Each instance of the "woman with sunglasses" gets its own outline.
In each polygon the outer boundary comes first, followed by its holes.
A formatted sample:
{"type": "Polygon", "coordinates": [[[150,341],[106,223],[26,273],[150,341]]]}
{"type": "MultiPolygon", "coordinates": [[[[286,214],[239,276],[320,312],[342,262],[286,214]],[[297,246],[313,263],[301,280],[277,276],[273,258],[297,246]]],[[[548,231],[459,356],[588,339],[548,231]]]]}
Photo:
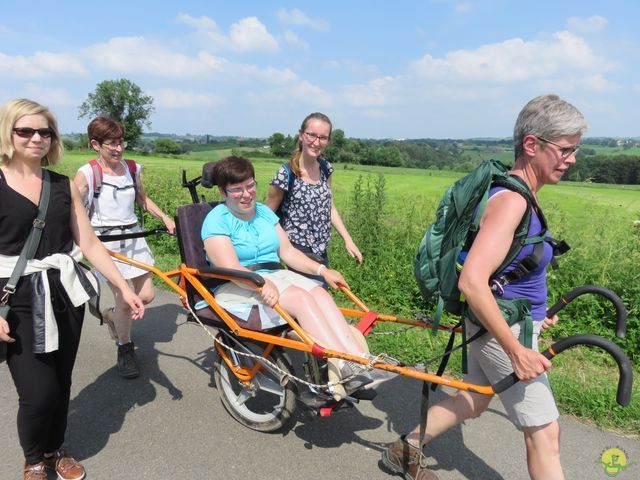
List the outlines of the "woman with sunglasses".
{"type": "MultiPolygon", "coordinates": [[[[368,358],[368,353],[354,336],[349,326],[329,293],[317,282],[292,271],[291,269],[321,277],[331,287],[336,288],[338,284],[347,285],[341,274],[310,258],[295,248],[278,222],[278,218],[266,205],[256,202],[256,183],[253,165],[247,158],[231,156],[218,161],[213,168],[213,177],[225,202],[215,207],[204,220],[201,232],[208,261],[217,267],[258,272],[264,278],[265,283],[259,294],[255,288],[242,282],[227,282],[215,290],[216,300],[222,303],[261,304],[271,307],[278,303],[297,320],[306,332],[317,342],[324,347],[368,358]],[[286,270],[277,268],[281,258],[290,269],[286,270]]],[[[343,387],[349,393],[374,381],[373,373],[358,369],[357,365],[341,360],[338,364],[342,378],[354,375],[343,387]]]]}
{"type": "MultiPolygon", "coordinates": [[[[17,420],[18,436],[25,455],[24,480],[47,480],[47,469],[55,471],[60,479],[77,480],[85,477],[85,470],[62,446],[66,432],[72,372],[80,339],[85,305],[76,306],[77,282],[83,283],[73,264],[65,266],[61,258],[80,260],[83,254],[116,288],[132,312],[132,318],[141,318],[144,312],[144,305],[127,284],[91,228],[78,190],[67,177],[48,170],[50,182],[50,198],[41,237],[33,260],[28,262],[14,292],[7,297],[10,308],[7,318],[0,317],[0,342],[6,342],[8,366],[19,396],[19,406],[17,420]],[[49,289],[48,295],[38,295],[36,288],[42,285],[49,289]],[[43,322],[44,340],[34,330],[39,332],[43,322]],[[46,305],[44,320],[41,308],[46,305]]],[[[10,101],[0,109],[0,270],[0,284],[4,289],[38,212],[43,181],[43,166],[56,165],[63,152],[55,118],[47,108],[27,99],[10,101]]]]}
{"type": "MultiPolygon", "coordinates": [[[[303,121],[298,134],[296,148],[287,166],[282,166],[271,180],[266,203],[274,212],[279,212],[281,226],[287,234],[293,246],[307,254],[312,254],[327,267],[329,263],[327,253],[332,225],[343,239],[348,253],[362,263],[362,255],[346,228],[336,207],[331,190],[331,176],[333,169],[329,162],[321,156],[331,139],[332,125],[330,120],[326,115],[317,112],[309,115],[303,121]]],[[[298,272],[323,282],[321,277],[298,272]]]]}
{"type": "MultiPolygon", "coordinates": [[[[74,180],[87,206],[91,224],[98,235],[113,235],[133,233],[141,231],[135,211],[135,203],[163,222],[169,232],[173,234],[175,230],[175,224],[172,218],[165,214],[147,195],[142,182],[141,175],[142,166],[133,161],[123,159],[126,144],[124,140],[124,127],[118,122],[108,117],[97,117],[88,125],[88,136],[91,148],[98,154],[98,159],[84,165],[79,169],[74,180]]],[[[132,322],[128,306],[112,283],[108,283],[114,295],[115,306],[102,314],[111,336],[117,343],[117,368],[121,377],[129,379],[138,377],[139,373],[131,332],[132,322]]],[[[125,279],[131,281],[134,290],[147,305],[154,299],[155,292],[150,272],[116,260],[116,265],[125,279]]],[[[149,265],[154,265],[154,258],[144,237],[129,240],[105,242],[105,246],[110,250],[149,265]]]]}

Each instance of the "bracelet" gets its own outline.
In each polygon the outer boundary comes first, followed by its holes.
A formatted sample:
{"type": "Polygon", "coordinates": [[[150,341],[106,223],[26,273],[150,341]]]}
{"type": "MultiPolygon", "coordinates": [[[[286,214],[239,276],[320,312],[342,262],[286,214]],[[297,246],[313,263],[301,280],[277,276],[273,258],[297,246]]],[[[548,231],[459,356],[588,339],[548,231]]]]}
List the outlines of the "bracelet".
{"type": "Polygon", "coordinates": [[[317,270],[316,269],[316,274],[318,277],[321,273],[322,269],[326,268],[327,267],[323,264],[320,264],[317,270]]]}

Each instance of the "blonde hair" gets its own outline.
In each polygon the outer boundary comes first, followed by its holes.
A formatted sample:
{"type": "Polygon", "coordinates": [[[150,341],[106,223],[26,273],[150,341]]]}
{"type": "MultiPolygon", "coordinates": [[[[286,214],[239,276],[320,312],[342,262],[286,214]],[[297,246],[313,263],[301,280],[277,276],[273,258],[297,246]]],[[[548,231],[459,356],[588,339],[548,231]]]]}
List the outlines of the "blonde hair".
{"type": "Polygon", "coordinates": [[[12,139],[13,129],[17,121],[21,118],[27,115],[43,115],[47,120],[48,126],[52,131],[51,144],[48,152],[41,160],[41,165],[55,165],[61,159],[63,152],[63,146],[61,142],[56,119],[50,110],[46,107],[28,99],[18,99],[7,102],[0,110],[0,165],[7,165],[11,160],[15,152],[12,139]]]}
{"type": "Polygon", "coordinates": [[[300,160],[302,153],[302,141],[301,136],[307,128],[308,124],[311,120],[319,120],[328,124],[330,128],[329,137],[331,136],[332,128],[332,124],[328,116],[319,112],[315,112],[308,115],[303,121],[297,136],[296,146],[289,163],[290,170],[297,176],[301,176],[300,164],[300,160]]]}

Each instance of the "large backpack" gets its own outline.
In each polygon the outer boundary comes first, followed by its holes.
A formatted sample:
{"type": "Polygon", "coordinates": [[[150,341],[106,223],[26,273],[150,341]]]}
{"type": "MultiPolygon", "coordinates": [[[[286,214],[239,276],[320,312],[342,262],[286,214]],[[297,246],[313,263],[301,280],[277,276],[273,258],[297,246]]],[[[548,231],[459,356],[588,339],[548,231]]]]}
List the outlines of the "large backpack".
{"type": "MultiPolygon", "coordinates": [[[[94,202],[100,195],[103,182],[103,171],[101,165],[95,158],[89,161],[92,172],[93,199],[89,199],[88,210],[88,215],[90,219],[95,209],[94,202]]],[[[124,161],[128,169],[133,180],[133,185],[135,197],[134,203],[137,203],[138,195],[138,187],[136,175],[136,164],[134,160],[126,159],[124,161]]]]}
{"type": "MultiPolygon", "coordinates": [[[[285,192],[282,200],[275,213],[282,220],[282,207],[288,197],[291,193],[296,176],[291,170],[288,163],[283,163],[282,167],[285,171],[287,175],[288,188],[285,192]]],[[[325,178],[329,178],[331,173],[328,161],[324,157],[319,157],[318,159],[321,172],[325,174],[325,178]]]]}
{"type": "MultiPolygon", "coordinates": [[[[464,259],[477,233],[489,196],[489,190],[493,187],[500,186],[516,192],[523,196],[527,203],[527,209],[515,232],[512,244],[504,260],[491,277],[490,284],[505,319],[510,325],[525,319],[525,324],[519,340],[526,346],[531,347],[532,325],[530,315],[530,302],[525,299],[506,300],[500,297],[501,290],[507,284],[525,277],[538,267],[542,257],[545,241],[551,242],[555,253],[561,253],[569,247],[563,242],[559,243],[547,235],[546,222],[531,191],[521,179],[508,173],[508,168],[497,160],[484,161],[480,166],[448,188],[442,198],[437,209],[435,221],[427,228],[414,260],[414,271],[421,294],[426,301],[436,306],[433,321],[433,332],[436,332],[444,311],[467,318],[481,326],[479,321],[468,307],[458,288],[458,280],[464,259]],[[518,256],[524,245],[534,244],[534,251],[519,262],[514,269],[506,274],[501,272],[518,256]],[[532,209],[536,210],[541,222],[541,231],[534,236],[528,237],[532,209]]],[[[463,368],[466,367],[466,355],[463,349],[463,368]]]]}

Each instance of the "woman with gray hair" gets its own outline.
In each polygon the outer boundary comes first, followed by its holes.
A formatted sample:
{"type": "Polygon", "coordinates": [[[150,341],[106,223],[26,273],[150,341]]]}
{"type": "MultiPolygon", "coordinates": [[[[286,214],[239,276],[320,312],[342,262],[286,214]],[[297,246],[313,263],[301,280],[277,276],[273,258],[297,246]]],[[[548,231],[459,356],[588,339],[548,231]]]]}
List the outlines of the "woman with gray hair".
{"type": "MultiPolygon", "coordinates": [[[[465,381],[476,384],[493,384],[514,372],[521,381],[499,395],[511,421],[524,434],[529,474],[532,479],[556,480],[564,478],[560,461],[558,411],[545,372],[551,368],[551,363],[536,349],[539,332],[558,321],[557,316],[546,318],[547,285],[545,268],[552,256],[552,245],[543,241],[544,250],[537,268],[525,277],[504,285],[501,293],[504,298],[523,298],[530,301],[533,325],[532,348],[527,348],[517,341],[524,321],[508,326],[502,315],[490,284],[490,279],[508,272],[534,250],[532,245],[524,247],[512,263],[500,272],[496,272],[510,249],[516,230],[530,207],[531,217],[527,238],[536,237],[542,229],[543,219],[536,195],[544,185],[558,183],[571,165],[575,163],[581,137],[588,128],[582,114],[572,105],[554,95],[542,95],[528,102],[519,114],[514,130],[515,166],[509,171],[528,187],[534,200],[531,207],[521,194],[502,187],[491,187],[487,205],[480,222],[480,228],[467,254],[459,279],[458,286],[473,313],[488,333],[469,344],[468,369],[465,381]]],[[[454,395],[428,409],[424,439],[420,438],[420,427],[401,437],[383,452],[383,463],[394,472],[404,474],[407,480],[431,480],[437,478],[434,473],[426,468],[422,452],[422,446],[462,421],[478,416],[488,408],[492,397],[465,391],[459,391],[454,395]]],[[[470,339],[480,328],[466,319],[467,334],[470,339]]]]}

